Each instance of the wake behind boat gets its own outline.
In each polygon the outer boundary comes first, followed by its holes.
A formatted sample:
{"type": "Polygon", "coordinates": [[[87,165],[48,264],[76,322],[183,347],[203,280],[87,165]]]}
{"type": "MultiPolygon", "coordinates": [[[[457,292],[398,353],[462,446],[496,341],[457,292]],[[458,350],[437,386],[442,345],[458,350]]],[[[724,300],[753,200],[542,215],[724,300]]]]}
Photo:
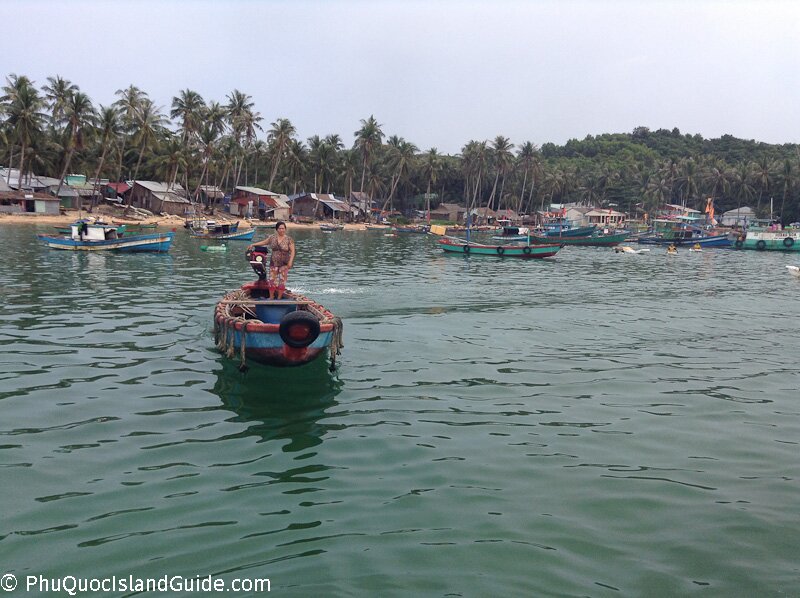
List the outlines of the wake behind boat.
{"type": "Polygon", "coordinates": [[[135,235],[128,235],[124,233],[124,226],[118,226],[84,220],[75,222],[71,225],[69,234],[64,236],[37,235],[37,238],[44,242],[49,248],[76,251],[109,251],[132,252],[165,252],[169,250],[174,234],[170,232],[135,235]]]}

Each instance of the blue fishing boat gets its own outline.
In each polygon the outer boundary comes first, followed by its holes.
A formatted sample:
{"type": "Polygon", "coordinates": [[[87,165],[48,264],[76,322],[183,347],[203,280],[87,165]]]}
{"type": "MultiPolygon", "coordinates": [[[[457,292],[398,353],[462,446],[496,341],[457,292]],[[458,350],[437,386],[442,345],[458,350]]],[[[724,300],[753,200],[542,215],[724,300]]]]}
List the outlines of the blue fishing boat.
{"type": "Polygon", "coordinates": [[[686,246],[717,247],[728,248],[732,246],[732,240],[729,233],[712,235],[708,234],[704,231],[695,227],[682,227],[677,229],[665,231],[661,233],[640,236],[636,239],[639,244],[686,246]]]}
{"type": "Polygon", "coordinates": [[[218,223],[209,219],[209,221],[201,221],[197,223],[193,223],[188,227],[189,233],[192,237],[204,239],[231,240],[251,241],[256,233],[254,228],[238,231],[239,222],[224,222],[218,223]]]}
{"type": "Polygon", "coordinates": [[[556,237],[577,236],[584,237],[592,235],[597,230],[597,225],[582,226],[578,226],[567,218],[565,212],[547,212],[542,215],[541,233],[548,237],[556,237]]]}
{"type": "Polygon", "coordinates": [[[121,231],[119,226],[91,222],[84,220],[71,224],[69,235],[57,236],[40,234],[36,236],[50,248],[75,251],[109,251],[132,252],[165,252],[169,250],[174,234],[170,232],[138,235],[127,235],[121,231]]]}
{"type": "Polygon", "coordinates": [[[328,349],[331,361],[331,369],[335,368],[335,360],[342,346],[342,322],[323,306],[308,298],[288,290],[280,300],[270,299],[266,276],[267,251],[259,247],[245,254],[260,278],[228,293],[217,303],[214,314],[214,333],[217,347],[229,357],[238,357],[241,361],[240,367],[245,368],[248,360],[265,365],[280,366],[296,366],[308,363],[316,359],[328,349]]]}

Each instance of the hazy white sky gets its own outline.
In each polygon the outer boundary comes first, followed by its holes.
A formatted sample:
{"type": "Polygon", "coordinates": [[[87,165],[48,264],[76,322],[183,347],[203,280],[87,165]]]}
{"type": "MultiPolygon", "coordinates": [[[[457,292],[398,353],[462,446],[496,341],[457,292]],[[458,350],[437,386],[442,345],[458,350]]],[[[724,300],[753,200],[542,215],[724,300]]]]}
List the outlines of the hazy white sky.
{"type": "Polygon", "coordinates": [[[466,142],[506,135],[514,142],[555,143],[607,132],[631,132],[635,126],[673,129],[715,138],[723,134],[773,143],[800,142],[800,2],[678,0],[512,1],[357,1],[164,0],[160,1],[4,0],[5,25],[0,40],[0,75],[25,74],[41,85],[55,73],[74,81],[97,103],[111,104],[116,90],[135,83],[168,112],[172,97],[181,89],[193,88],[207,100],[224,101],[234,87],[252,95],[266,130],[277,117],[290,118],[302,138],[338,132],[349,146],[360,120],[374,114],[387,135],[399,134],[425,150],[433,146],[446,153],[457,153],[466,142]]]}

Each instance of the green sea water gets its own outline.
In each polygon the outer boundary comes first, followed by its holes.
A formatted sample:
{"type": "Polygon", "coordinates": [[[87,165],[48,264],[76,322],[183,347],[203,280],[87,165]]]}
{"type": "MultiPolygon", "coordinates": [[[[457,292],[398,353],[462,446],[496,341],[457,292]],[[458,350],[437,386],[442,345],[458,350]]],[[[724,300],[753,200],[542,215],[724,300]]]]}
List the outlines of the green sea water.
{"type": "MultiPolygon", "coordinates": [[[[666,256],[662,248],[640,255],[616,254],[608,249],[566,247],[552,260],[521,261],[444,255],[426,235],[386,237],[380,232],[293,231],[299,253],[288,285],[319,301],[343,319],[345,346],[334,374],[323,360],[292,370],[254,366],[245,373],[214,349],[211,310],[224,292],[254,278],[242,254],[246,243],[230,242],[230,252],[205,252],[180,229],[169,255],[77,254],[46,249],[33,236],[49,227],[0,226],[0,574],[12,573],[20,585],[7,595],[25,595],[26,576],[93,578],[211,577],[223,581],[269,579],[271,592],[285,596],[800,596],[800,282],[783,268],[798,258],[787,254],[715,250],[666,256]]],[[[127,595],[120,588],[82,595],[127,595]]]]}

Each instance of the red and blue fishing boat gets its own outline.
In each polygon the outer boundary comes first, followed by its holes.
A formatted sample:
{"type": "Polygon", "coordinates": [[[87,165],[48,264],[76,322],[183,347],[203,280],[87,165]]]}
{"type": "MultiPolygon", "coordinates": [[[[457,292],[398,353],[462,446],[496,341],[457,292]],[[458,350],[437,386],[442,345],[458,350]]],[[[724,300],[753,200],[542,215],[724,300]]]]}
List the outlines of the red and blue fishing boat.
{"type": "Polygon", "coordinates": [[[69,234],[63,236],[37,235],[38,240],[43,241],[49,248],[76,251],[107,251],[130,252],[165,252],[169,250],[174,234],[170,232],[136,235],[128,235],[123,232],[125,227],[81,220],[71,224],[69,234]]]}
{"type": "Polygon", "coordinates": [[[284,294],[283,299],[269,299],[266,264],[267,252],[258,247],[246,253],[251,265],[258,275],[258,280],[244,285],[239,289],[229,292],[217,303],[214,314],[214,333],[217,347],[229,357],[238,357],[241,362],[240,367],[244,369],[248,361],[274,366],[299,366],[317,359],[328,349],[332,369],[343,345],[342,334],[343,326],[341,320],[320,304],[302,295],[289,291],[284,294]]]}

